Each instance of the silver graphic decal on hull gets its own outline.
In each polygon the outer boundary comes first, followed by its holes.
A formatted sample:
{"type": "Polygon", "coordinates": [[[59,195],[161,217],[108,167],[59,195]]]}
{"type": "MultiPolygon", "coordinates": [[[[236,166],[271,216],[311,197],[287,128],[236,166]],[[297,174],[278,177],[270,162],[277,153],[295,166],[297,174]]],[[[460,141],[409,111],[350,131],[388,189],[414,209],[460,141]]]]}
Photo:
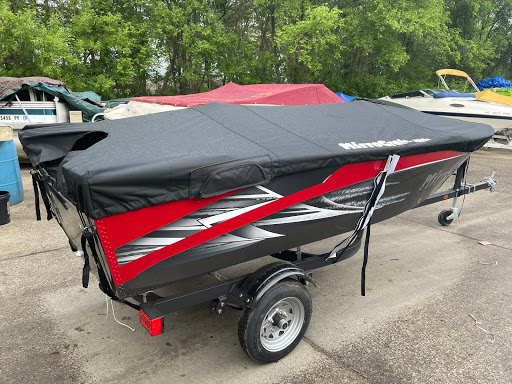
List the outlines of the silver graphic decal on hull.
{"type": "MultiPolygon", "coordinates": [[[[280,225],[325,219],[348,214],[361,213],[368,195],[371,191],[371,183],[367,185],[335,191],[290,207],[197,246],[190,252],[212,252],[219,253],[231,250],[243,248],[264,240],[284,236],[277,232],[280,225]],[[268,230],[268,226],[272,226],[272,231],[268,230]]],[[[238,192],[173,222],[127,244],[116,249],[116,254],[119,265],[123,265],[176,242],[210,227],[278,199],[282,196],[264,187],[259,186],[238,192]]],[[[402,201],[405,194],[384,197],[377,208],[402,201]]]]}

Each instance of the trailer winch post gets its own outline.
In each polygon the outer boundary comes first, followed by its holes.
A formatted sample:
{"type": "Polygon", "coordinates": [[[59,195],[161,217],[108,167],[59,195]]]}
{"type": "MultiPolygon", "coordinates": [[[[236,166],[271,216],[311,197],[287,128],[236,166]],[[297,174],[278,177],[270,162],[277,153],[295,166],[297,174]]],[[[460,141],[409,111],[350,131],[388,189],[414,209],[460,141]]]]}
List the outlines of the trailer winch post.
{"type": "Polygon", "coordinates": [[[457,204],[458,198],[460,194],[462,184],[462,180],[463,180],[466,174],[468,165],[470,160],[466,160],[458,169],[456,175],[453,188],[455,191],[455,195],[452,201],[452,206],[450,209],[452,213],[445,219],[451,221],[459,216],[459,209],[457,208],[457,204]]]}

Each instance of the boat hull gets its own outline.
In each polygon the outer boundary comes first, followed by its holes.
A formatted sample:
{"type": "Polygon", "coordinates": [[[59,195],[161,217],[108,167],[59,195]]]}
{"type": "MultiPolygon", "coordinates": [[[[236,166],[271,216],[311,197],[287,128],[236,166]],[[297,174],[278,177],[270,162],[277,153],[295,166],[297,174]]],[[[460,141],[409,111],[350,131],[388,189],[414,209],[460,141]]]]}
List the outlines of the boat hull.
{"type": "Polygon", "coordinates": [[[381,99],[426,113],[451,118],[477,123],[481,123],[489,125],[498,133],[506,129],[512,129],[512,108],[510,107],[470,98],[459,98],[455,97],[441,98],[436,99],[431,97],[392,98],[388,96],[381,98],[381,99]]]}
{"type": "MultiPolygon", "coordinates": [[[[80,249],[83,225],[93,225],[97,231],[95,237],[98,259],[113,292],[120,298],[131,297],[176,281],[206,273],[299,246],[353,231],[373,188],[374,177],[384,168],[384,161],[345,165],[337,169],[331,168],[280,177],[263,186],[253,187],[207,199],[178,201],[107,217],[93,221],[81,214],[51,186],[49,192],[53,210],[74,247],[80,249]]],[[[430,196],[470,155],[448,151],[400,158],[396,173],[389,175],[384,193],[375,210],[372,223],[382,221],[415,207],[430,196]]]]}
{"type": "Polygon", "coordinates": [[[457,119],[470,122],[486,124],[490,125],[496,132],[502,132],[503,130],[507,130],[512,129],[512,115],[510,118],[506,117],[496,117],[491,115],[459,114],[454,114],[446,112],[424,112],[432,114],[449,118],[457,119]]]}

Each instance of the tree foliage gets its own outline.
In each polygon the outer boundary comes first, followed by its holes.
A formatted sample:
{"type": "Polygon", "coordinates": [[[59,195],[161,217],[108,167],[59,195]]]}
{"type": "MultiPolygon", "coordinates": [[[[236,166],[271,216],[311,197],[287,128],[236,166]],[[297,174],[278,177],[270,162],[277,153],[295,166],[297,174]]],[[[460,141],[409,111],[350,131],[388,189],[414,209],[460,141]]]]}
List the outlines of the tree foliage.
{"type": "Polygon", "coordinates": [[[76,90],[94,90],[104,98],[153,94],[181,94],[211,90],[232,80],[240,84],[261,83],[322,83],[334,90],[366,97],[376,97],[394,92],[434,86],[434,70],[445,67],[463,69],[475,79],[500,75],[512,79],[512,0],[321,0],[15,0],[0,0],[0,76],[47,76],[60,79],[76,90]]]}

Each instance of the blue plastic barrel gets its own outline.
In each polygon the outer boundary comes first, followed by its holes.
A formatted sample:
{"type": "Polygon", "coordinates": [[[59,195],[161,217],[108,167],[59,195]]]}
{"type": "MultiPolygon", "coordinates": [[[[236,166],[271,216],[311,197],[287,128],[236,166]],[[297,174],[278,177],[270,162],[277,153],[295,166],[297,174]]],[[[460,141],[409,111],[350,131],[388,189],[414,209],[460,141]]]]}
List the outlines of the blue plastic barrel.
{"type": "Polygon", "coordinates": [[[10,192],[10,204],[12,205],[23,201],[24,196],[19,163],[17,154],[14,142],[12,140],[8,141],[0,141],[0,190],[10,192]]]}

